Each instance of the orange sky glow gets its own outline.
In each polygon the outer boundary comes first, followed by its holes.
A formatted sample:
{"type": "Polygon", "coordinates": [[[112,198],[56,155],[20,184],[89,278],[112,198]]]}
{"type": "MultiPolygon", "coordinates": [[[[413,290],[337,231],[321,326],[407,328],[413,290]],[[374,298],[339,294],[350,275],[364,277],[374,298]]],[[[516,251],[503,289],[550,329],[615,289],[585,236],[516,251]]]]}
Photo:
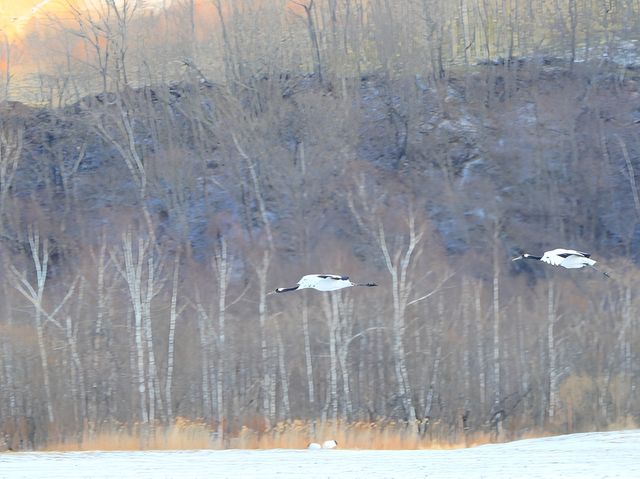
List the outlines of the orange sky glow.
{"type": "MultiPolygon", "coordinates": [[[[71,5],[80,9],[96,7],[104,0],[0,0],[0,81],[7,70],[7,63],[10,53],[11,75],[18,75],[30,69],[31,60],[27,52],[29,47],[22,41],[31,33],[39,31],[41,27],[41,20],[48,16],[53,15],[61,19],[68,18],[71,5]]],[[[145,7],[161,4],[170,5],[172,0],[145,0],[145,7]]]]}
{"type": "Polygon", "coordinates": [[[16,41],[28,26],[30,21],[38,15],[47,12],[53,12],[62,8],[62,3],[57,0],[0,0],[0,29],[6,36],[9,41],[16,41]]]}
{"type": "MultiPolygon", "coordinates": [[[[4,35],[11,42],[18,41],[20,37],[27,32],[33,19],[43,15],[55,13],[56,14],[63,13],[68,10],[70,4],[90,6],[93,1],[85,2],[82,0],[0,0],[0,39],[4,35]]],[[[162,4],[162,0],[148,0],[144,3],[148,6],[155,4],[162,4]]],[[[165,0],[165,4],[170,4],[170,0],[165,0]]]]}
{"type": "MultiPolygon", "coordinates": [[[[104,7],[104,0],[0,0],[0,101],[4,98],[25,98],[25,82],[31,81],[28,76],[35,71],[44,72],[55,63],[57,49],[63,48],[56,43],[55,36],[60,30],[50,26],[73,25],[74,15],[71,11],[77,8],[80,11],[98,11],[104,7]]],[[[195,0],[196,22],[203,27],[197,29],[205,34],[211,32],[211,27],[216,21],[218,16],[214,8],[214,3],[209,0],[195,0]]],[[[172,0],[145,0],[141,5],[143,10],[150,12],[166,7],[171,11],[172,7],[180,4],[172,0]]],[[[269,5],[270,0],[245,0],[245,2],[255,2],[255,5],[269,5]]],[[[73,52],[76,47],[67,37],[64,47],[73,52]]],[[[287,5],[288,10],[295,8],[295,3],[280,1],[279,5],[287,5]]],[[[228,0],[223,3],[223,13],[227,10],[232,0],[228,0]]],[[[147,23],[144,28],[153,29],[156,25],[147,23]]],[[[119,7],[124,0],[115,0],[119,7]]],[[[81,48],[79,39],[77,47],[81,48]]],[[[127,0],[132,3],[137,0],[127,0]]],[[[77,54],[82,57],[82,51],[77,54]]]]}

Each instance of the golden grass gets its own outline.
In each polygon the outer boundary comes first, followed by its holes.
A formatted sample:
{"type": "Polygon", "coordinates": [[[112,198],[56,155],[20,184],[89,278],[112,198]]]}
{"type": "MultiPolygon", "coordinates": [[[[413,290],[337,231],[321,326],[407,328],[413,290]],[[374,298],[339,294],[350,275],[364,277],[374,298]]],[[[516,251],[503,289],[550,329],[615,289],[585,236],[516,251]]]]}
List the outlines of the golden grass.
{"type": "Polygon", "coordinates": [[[171,425],[144,429],[136,425],[129,427],[122,425],[113,425],[83,433],[82,437],[50,442],[43,450],[69,451],[96,450],[149,450],[154,449],[167,450],[218,448],[259,449],[290,448],[298,449],[305,448],[311,442],[322,442],[329,439],[335,439],[342,449],[450,449],[474,446],[491,442],[490,435],[483,433],[469,434],[459,438],[447,439],[430,436],[422,436],[400,424],[391,422],[383,423],[329,421],[324,423],[313,421],[296,421],[279,423],[267,431],[259,431],[245,427],[221,441],[216,440],[212,429],[203,422],[191,421],[180,418],[171,425]]]}
{"type": "MultiPolygon", "coordinates": [[[[230,448],[244,449],[305,448],[311,442],[321,443],[329,439],[336,440],[340,449],[404,450],[417,449],[450,449],[470,447],[496,442],[495,437],[488,432],[462,433],[452,434],[449,428],[438,430],[437,426],[431,427],[426,435],[421,435],[402,424],[391,422],[356,422],[348,423],[340,421],[296,421],[279,423],[267,431],[259,431],[245,426],[237,432],[230,434],[222,442],[216,439],[213,428],[205,423],[179,418],[171,425],[143,429],[138,426],[113,425],[99,429],[91,428],[93,432],[85,432],[81,438],[51,442],[42,450],[71,451],[96,450],[174,450],[230,448]]],[[[543,437],[553,435],[553,431],[527,430],[519,433],[509,432],[501,440],[506,441],[543,437]]],[[[631,421],[625,421],[615,426],[629,427],[636,425],[631,421]]]]}
{"type": "Polygon", "coordinates": [[[118,450],[151,450],[156,449],[171,450],[203,449],[212,447],[210,428],[201,422],[190,421],[183,418],[177,418],[173,425],[165,426],[157,426],[150,428],[143,428],[135,424],[131,428],[121,425],[112,425],[92,430],[86,428],[80,439],[74,437],[61,441],[50,442],[43,450],[55,451],[118,450]]]}

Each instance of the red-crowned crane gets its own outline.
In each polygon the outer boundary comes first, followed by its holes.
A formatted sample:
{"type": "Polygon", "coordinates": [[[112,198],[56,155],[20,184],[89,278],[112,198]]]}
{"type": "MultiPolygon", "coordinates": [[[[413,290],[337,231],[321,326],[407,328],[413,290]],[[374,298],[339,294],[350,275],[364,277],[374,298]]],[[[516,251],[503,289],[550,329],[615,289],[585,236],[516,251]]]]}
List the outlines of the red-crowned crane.
{"type": "Polygon", "coordinates": [[[523,259],[527,259],[538,260],[554,266],[559,266],[570,269],[582,268],[586,266],[590,267],[600,272],[607,277],[611,277],[606,272],[598,270],[595,266],[596,261],[591,258],[589,253],[586,253],[575,250],[558,248],[544,253],[543,256],[538,256],[527,253],[524,253],[517,257],[512,259],[512,261],[523,259]]]}
{"type": "Polygon", "coordinates": [[[344,276],[328,274],[310,274],[302,277],[296,286],[291,287],[277,288],[274,292],[280,293],[310,288],[322,291],[334,291],[344,288],[356,286],[371,287],[378,286],[374,283],[355,283],[349,280],[349,276],[344,276]]]}

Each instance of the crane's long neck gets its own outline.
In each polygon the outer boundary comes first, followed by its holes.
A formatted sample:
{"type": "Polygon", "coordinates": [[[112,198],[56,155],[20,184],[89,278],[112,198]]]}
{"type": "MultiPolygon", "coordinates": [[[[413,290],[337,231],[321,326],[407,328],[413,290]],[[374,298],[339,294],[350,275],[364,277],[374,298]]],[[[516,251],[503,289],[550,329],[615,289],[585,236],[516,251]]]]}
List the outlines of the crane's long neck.
{"type": "Polygon", "coordinates": [[[277,288],[275,291],[276,293],[280,293],[298,290],[299,286],[295,286],[293,287],[281,288],[277,288]]]}
{"type": "Polygon", "coordinates": [[[525,254],[524,253],[523,258],[528,259],[537,260],[541,260],[542,258],[542,256],[537,256],[529,254],[525,254]]]}

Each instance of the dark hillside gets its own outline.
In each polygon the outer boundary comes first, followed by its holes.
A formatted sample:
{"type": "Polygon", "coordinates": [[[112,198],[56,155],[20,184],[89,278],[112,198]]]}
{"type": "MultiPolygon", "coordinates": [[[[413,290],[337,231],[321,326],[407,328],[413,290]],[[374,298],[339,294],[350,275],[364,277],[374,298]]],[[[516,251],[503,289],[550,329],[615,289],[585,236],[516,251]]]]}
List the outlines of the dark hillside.
{"type": "MultiPolygon", "coordinates": [[[[639,239],[624,218],[635,217],[633,182],[629,179],[629,160],[638,156],[637,129],[640,101],[633,71],[621,79],[617,69],[597,70],[591,65],[547,67],[539,61],[521,61],[514,65],[477,66],[469,75],[451,76],[443,83],[429,87],[420,79],[408,78],[390,82],[374,75],[366,76],[348,96],[348,103],[332,94],[332,87],[305,77],[278,79],[276,86],[267,80],[255,94],[265,99],[259,113],[233,103],[218,87],[182,84],[131,91],[118,102],[116,94],[88,97],[71,107],[55,110],[28,108],[13,104],[4,114],[4,125],[21,125],[23,145],[8,200],[33,201],[74,237],[87,222],[110,225],[124,211],[136,210],[144,203],[169,239],[190,245],[199,257],[209,250],[207,225],[218,221],[208,213],[216,212],[248,231],[258,227],[250,175],[232,137],[242,140],[263,189],[266,213],[277,228],[293,229],[300,216],[331,214],[330,222],[319,227],[330,236],[353,229],[353,217],[347,206],[348,191],[363,177],[380,185],[387,199],[409,194],[434,224],[442,244],[452,255],[482,249],[491,223],[499,221],[507,234],[502,245],[508,250],[524,245],[535,249],[560,242],[581,243],[614,256],[637,252],[639,239]],[[147,180],[144,200],[128,165],[128,147],[138,154],[147,180]],[[122,124],[121,115],[130,115],[132,143],[128,144],[127,124],[122,124]],[[532,230],[540,237],[530,241],[532,230]]],[[[295,247],[284,240],[283,250],[295,247]]],[[[349,238],[357,248],[358,235],[349,238]]]]}

